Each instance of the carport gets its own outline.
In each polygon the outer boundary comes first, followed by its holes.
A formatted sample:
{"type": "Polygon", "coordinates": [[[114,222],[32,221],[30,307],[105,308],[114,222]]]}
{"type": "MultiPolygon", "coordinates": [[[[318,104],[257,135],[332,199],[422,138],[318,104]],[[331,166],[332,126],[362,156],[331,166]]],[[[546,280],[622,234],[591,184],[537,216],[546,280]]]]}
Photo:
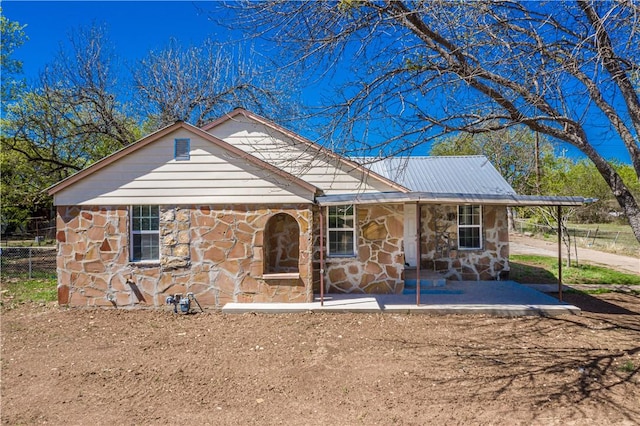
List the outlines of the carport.
{"type": "MultiPolygon", "coordinates": [[[[420,234],[421,208],[426,205],[441,204],[474,205],[502,205],[506,207],[557,207],[557,217],[558,277],[558,297],[562,303],[562,208],[583,206],[597,200],[568,196],[544,196],[520,195],[512,193],[496,194],[470,194],[448,193],[414,192],[405,193],[401,192],[388,192],[386,193],[372,193],[318,196],[316,201],[320,207],[346,204],[361,205],[382,203],[415,204],[417,228],[416,238],[417,258],[420,259],[421,236],[420,234]]],[[[421,285],[421,262],[416,263],[416,282],[415,303],[418,307],[422,305],[421,295],[425,294],[421,285]]],[[[324,306],[325,300],[325,289],[323,273],[320,273],[320,289],[319,300],[320,306],[324,306]]],[[[320,270],[324,271],[325,267],[322,247],[321,249],[320,270]]],[[[320,244],[323,248],[324,233],[321,228],[320,237],[320,244]]],[[[320,223],[322,228],[323,221],[321,217],[320,223]]],[[[385,297],[381,295],[375,300],[385,297]]],[[[495,285],[496,281],[490,281],[495,285]]],[[[452,286],[453,282],[446,286],[452,286]]]]}

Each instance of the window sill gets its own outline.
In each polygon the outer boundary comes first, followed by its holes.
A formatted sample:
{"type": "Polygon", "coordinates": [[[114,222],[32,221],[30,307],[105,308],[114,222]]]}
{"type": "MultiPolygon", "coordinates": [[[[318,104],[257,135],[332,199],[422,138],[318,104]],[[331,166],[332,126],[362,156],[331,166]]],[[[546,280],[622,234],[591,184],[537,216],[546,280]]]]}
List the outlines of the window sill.
{"type": "Polygon", "coordinates": [[[301,275],[297,272],[294,273],[273,273],[263,274],[261,278],[265,280],[276,280],[295,279],[299,279],[301,275]]]}
{"type": "Polygon", "coordinates": [[[344,260],[351,260],[356,258],[358,256],[355,254],[351,254],[349,255],[331,255],[326,258],[327,263],[328,262],[330,262],[333,260],[337,261],[344,260]]]}
{"type": "Polygon", "coordinates": [[[161,264],[159,260],[144,260],[142,261],[131,261],[130,260],[129,265],[133,266],[146,267],[157,267],[161,266],[161,264]]]}

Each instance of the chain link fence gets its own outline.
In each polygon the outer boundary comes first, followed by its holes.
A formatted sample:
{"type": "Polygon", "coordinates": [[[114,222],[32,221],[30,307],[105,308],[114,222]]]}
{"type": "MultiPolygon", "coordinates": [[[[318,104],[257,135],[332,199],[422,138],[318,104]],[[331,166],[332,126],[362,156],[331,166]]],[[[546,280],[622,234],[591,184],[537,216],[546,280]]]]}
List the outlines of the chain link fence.
{"type": "Polygon", "coordinates": [[[51,227],[39,228],[39,229],[27,232],[21,230],[17,230],[9,234],[2,234],[2,238],[0,241],[0,246],[5,247],[32,247],[51,246],[56,244],[56,226],[51,227]]]}
{"type": "Polygon", "coordinates": [[[0,273],[3,278],[52,278],[56,276],[56,261],[57,249],[54,247],[2,247],[0,250],[0,273]]]}

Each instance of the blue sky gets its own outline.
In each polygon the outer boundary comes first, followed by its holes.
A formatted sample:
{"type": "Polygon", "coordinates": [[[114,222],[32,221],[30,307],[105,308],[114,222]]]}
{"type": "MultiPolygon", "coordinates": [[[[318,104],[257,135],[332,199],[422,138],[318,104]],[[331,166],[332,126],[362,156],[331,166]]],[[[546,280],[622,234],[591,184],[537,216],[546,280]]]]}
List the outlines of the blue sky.
{"type": "Polygon", "coordinates": [[[109,1],[105,2],[67,1],[2,1],[3,14],[9,19],[27,25],[25,31],[30,40],[14,53],[17,58],[22,60],[25,73],[28,77],[36,76],[45,65],[50,62],[59,50],[61,44],[67,41],[71,32],[81,27],[87,28],[94,24],[106,24],[110,41],[114,44],[117,54],[130,62],[143,58],[150,50],[163,48],[173,36],[185,45],[193,44],[197,45],[207,38],[226,39],[227,33],[224,29],[217,27],[205,11],[208,5],[204,2],[178,1],[165,2],[153,1],[109,1]]]}
{"type": "MultiPolygon", "coordinates": [[[[172,1],[106,1],[98,2],[76,1],[30,1],[6,0],[1,3],[3,13],[8,19],[27,25],[25,32],[30,39],[14,53],[15,58],[23,61],[24,73],[28,80],[35,79],[46,64],[51,62],[63,43],[68,40],[70,32],[81,27],[87,28],[94,24],[105,24],[110,41],[114,44],[115,52],[127,63],[132,64],[143,57],[151,50],[163,48],[173,37],[183,45],[197,45],[207,38],[225,41],[238,36],[219,26],[211,19],[210,12],[213,8],[212,2],[172,1]]],[[[620,141],[611,139],[608,131],[594,128],[594,145],[607,158],[617,158],[628,163],[628,154],[620,141]]],[[[326,81],[311,87],[300,88],[303,100],[309,104],[317,103],[319,93],[326,81]]],[[[567,146],[569,155],[575,155],[575,150],[567,146]]]]}

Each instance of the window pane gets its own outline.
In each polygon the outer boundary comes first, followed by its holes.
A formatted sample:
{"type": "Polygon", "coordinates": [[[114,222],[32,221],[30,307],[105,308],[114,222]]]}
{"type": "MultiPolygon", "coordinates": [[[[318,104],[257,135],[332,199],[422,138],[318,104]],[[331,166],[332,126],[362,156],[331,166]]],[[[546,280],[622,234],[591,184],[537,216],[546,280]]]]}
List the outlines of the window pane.
{"type": "Polygon", "coordinates": [[[460,248],[475,249],[481,248],[482,224],[482,210],[480,205],[465,205],[458,207],[458,243],[460,248]]]}
{"type": "Polygon", "coordinates": [[[460,206],[459,209],[459,224],[462,225],[472,225],[473,223],[473,213],[474,215],[473,207],[475,206],[460,206]]]}
{"type": "Polygon", "coordinates": [[[159,238],[158,234],[133,234],[133,261],[148,260],[157,260],[159,257],[159,238]]]}
{"type": "Polygon", "coordinates": [[[329,236],[329,247],[331,255],[352,255],[354,246],[354,237],[352,231],[330,231],[329,236]]]}
{"type": "Polygon", "coordinates": [[[135,260],[140,260],[142,259],[141,238],[141,234],[134,234],[133,237],[132,256],[132,260],[137,261],[135,260]]]}
{"type": "Polygon", "coordinates": [[[471,227],[467,228],[459,228],[459,246],[462,248],[480,248],[480,227],[471,227]]]}
{"type": "Polygon", "coordinates": [[[159,259],[159,206],[132,206],[132,213],[131,222],[132,226],[131,245],[131,256],[133,261],[150,260],[155,260],[159,259]]]}
{"type": "Polygon", "coordinates": [[[471,224],[475,225],[479,225],[480,223],[480,206],[470,206],[472,207],[471,212],[471,224]]]}
{"type": "Polygon", "coordinates": [[[329,206],[327,210],[328,216],[328,244],[329,255],[345,255],[350,256],[354,255],[355,227],[355,209],[353,205],[343,205],[339,206],[329,206]]]}

